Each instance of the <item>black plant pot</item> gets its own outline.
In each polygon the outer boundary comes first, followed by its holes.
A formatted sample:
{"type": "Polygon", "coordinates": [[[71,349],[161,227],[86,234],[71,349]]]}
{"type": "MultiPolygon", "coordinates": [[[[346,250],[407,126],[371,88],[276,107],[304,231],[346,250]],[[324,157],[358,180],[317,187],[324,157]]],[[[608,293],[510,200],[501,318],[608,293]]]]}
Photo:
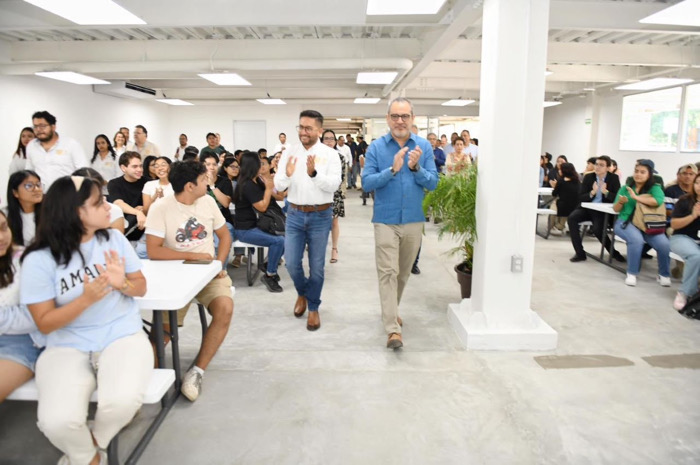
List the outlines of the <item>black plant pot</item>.
{"type": "Polygon", "coordinates": [[[454,267],[457,274],[457,279],[460,285],[461,289],[461,295],[462,299],[469,298],[471,297],[472,283],[472,272],[467,268],[465,263],[460,263],[454,267]]]}

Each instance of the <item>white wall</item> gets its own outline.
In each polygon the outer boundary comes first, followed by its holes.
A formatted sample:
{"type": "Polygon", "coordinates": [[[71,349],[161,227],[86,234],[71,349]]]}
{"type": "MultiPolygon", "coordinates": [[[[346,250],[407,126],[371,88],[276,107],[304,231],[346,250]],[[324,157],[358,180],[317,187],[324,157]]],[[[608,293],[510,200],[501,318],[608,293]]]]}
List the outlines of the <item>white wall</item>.
{"type": "Polygon", "coordinates": [[[111,139],[120,126],[127,126],[132,130],[136,124],[143,124],[149,131],[149,139],[159,146],[166,141],[165,137],[169,115],[168,108],[159,103],[122,99],[93,93],[91,86],[80,86],[38,77],[16,77],[0,76],[0,168],[0,196],[4,204],[8,175],[7,168],[18,143],[20,131],[23,127],[32,125],[31,116],[35,111],[47,110],[57,118],[57,133],[76,139],[82,146],[89,158],[91,158],[94,145],[94,137],[103,132],[111,139]]]}
{"type": "MultiPolygon", "coordinates": [[[[622,114],[622,94],[612,93],[598,95],[599,108],[598,133],[595,139],[596,148],[595,153],[601,155],[607,155],[616,160],[624,178],[632,173],[637,159],[646,158],[653,160],[658,171],[666,183],[675,179],[677,169],[684,164],[700,161],[700,153],[623,151],[619,149],[619,138],[622,114]]],[[[585,161],[588,157],[590,142],[590,125],[586,125],[585,121],[592,113],[593,98],[590,96],[584,99],[578,98],[565,99],[562,105],[545,109],[544,116],[542,151],[546,151],[554,155],[565,154],[575,165],[579,173],[585,166],[585,161]]]]}

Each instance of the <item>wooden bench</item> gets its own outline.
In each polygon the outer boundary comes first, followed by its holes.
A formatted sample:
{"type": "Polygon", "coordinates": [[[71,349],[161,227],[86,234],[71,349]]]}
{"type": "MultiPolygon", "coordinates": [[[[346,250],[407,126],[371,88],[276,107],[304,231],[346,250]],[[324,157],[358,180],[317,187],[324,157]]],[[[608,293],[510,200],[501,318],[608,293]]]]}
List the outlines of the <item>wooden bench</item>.
{"type": "MultiPolygon", "coordinates": [[[[125,463],[129,464],[135,463],[162,422],[169,409],[172,405],[167,403],[164,397],[170,388],[175,382],[175,371],[172,369],[154,369],[143,400],[143,404],[154,404],[160,401],[162,405],[161,413],[156,417],[149,428],[134,449],[130,457],[125,463]]],[[[11,393],[6,400],[23,401],[38,401],[38,391],[35,380],[31,379],[11,393]]],[[[118,433],[110,443],[107,450],[108,456],[108,462],[113,465],[119,465],[118,450],[118,433]]],[[[97,390],[92,395],[90,401],[97,402],[97,390]]]]}
{"type": "Polygon", "coordinates": [[[246,274],[248,285],[252,286],[255,280],[262,269],[265,257],[265,247],[250,244],[239,241],[235,241],[232,246],[231,251],[235,248],[245,248],[247,256],[246,270],[246,274]],[[257,261],[255,269],[253,263],[254,249],[257,249],[257,261]]]}

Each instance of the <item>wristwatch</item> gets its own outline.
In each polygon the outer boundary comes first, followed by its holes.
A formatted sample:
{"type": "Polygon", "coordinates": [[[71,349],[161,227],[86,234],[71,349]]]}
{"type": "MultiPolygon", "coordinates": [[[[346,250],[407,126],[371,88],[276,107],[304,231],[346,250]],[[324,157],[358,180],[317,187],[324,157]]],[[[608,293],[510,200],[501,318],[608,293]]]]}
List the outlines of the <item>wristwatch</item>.
{"type": "Polygon", "coordinates": [[[394,166],[390,167],[390,171],[393,177],[396,173],[396,172],[393,167],[394,166]]]}
{"type": "Polygon", "coordinates": [[[312,178],[316,177],[317,173],[317,172],[315,169],[310,176],[312,178]]]}

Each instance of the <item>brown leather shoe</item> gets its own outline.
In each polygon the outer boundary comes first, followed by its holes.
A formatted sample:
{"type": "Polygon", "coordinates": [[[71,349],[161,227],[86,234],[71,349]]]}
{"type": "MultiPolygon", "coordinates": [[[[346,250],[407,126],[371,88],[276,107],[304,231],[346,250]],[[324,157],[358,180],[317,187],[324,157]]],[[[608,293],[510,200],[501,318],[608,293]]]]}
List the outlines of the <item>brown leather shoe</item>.
{"type": "Polygon", "coordinates": [[[399,325],[400,326],[402,327],[403,326],[403,322],[401,318],[402,317],[397,317],[397,321],[399,325]]]}
{"type": "Polygon", "coordinates": [[[395,350],[400,348],[403,347],[402,337],[400,333],[390,333],[388,339],[387,344],[387,348],[393,349],[395,350]]]}
{"type": "Polygon", "coordinates": [[[297,300],[294,307],[294,316],[298,318],[301,318],[306,311],[307,307],[307,300],[306,298],[302,296],[298,296],[297,300]]]}
{"type": "Polygon", "coordinates": [[[320,328],[321,324],[320,321],[319,312],[317,311],[309,311],[307,321],[307,330],[311,331],[315,331],[320,328]]]}

